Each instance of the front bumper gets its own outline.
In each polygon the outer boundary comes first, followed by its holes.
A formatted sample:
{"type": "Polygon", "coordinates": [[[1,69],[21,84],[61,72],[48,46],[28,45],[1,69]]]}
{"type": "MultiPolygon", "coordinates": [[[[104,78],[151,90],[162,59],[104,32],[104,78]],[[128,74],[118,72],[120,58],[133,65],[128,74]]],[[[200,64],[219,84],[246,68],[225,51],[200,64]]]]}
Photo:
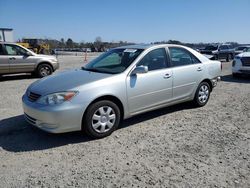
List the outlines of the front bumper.
{"type": "Polygon", "coordinates": [[[250,66],[244,66],[240,59],[238,58],[239,59],[234,59],[232,66],[232,73],[243,74],[250,74],[250,66]]]}
{"type": "Polygon", "coordinates": [[[24,111],[24,116],[27,122],[47,132],[54,133],[59,133],[75,131],[81,130],[82,119],[83,113],[83,109],[80,105],[76,105],[70,102],[69,101],[59,105],[51,106],[45,106],[29,101],[28,97],[25,94],[22,98],[23,109],[24,111]]]}
{"type": "Polygon", "coordinates": [[[57,61],[58,62],[54,62],[52,63],[53,69],[54,71],[58,69],[59,69],[59,62],[57,61]]]}
{"type": "Polygon", "coordinates": [[[248,66],[244,66],[236,65],[232,67],[232,71],[233,73],[242,74],[250,74],[250,67],[248,66]]]}

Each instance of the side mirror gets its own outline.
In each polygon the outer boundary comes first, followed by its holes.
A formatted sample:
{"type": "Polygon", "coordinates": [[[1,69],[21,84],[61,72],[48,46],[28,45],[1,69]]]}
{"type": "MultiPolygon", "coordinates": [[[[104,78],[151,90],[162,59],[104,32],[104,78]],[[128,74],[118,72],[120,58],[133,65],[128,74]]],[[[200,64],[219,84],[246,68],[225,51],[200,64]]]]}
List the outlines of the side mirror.
{"type": "Polygon", "coordinates": [[[140,66],[136,67],[132,72],[131,75],[141,74],[149,72],[148,71],[148,67],[146,66],[140,66]]]}
{"type": "Polygon", "coordinates": [[[25,56],[31,56],[34,55],[30,52],[28,50],[25,54],[25,56]]]}

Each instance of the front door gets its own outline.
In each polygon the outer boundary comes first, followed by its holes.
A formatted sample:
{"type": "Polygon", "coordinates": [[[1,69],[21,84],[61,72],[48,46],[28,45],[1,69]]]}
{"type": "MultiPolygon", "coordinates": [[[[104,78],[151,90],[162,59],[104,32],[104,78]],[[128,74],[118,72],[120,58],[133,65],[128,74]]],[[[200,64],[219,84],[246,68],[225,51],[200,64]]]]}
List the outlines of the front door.
{"type": "Polygon", "coordinates": [[[8,59],[9,60],[7,55],[2,45],[0,43],[0,74],[8,74],[9,72],[9,63],[8,59]]]}
{"type": "Polygon", "coordinates": [[[12,44],[5,44],[5,49],[6,49],[9,61],[9,72],[12,73],[16,73],[31,72],[34,70],[35,66],[35,60],[33,56],[27,56],[27,51],[19,46],[12,44]]]}
{"type": "Polygon", "coordinates": [[[129,110],[131,114],[145,110],[148,108],[155,107],[162,104],[166,103],[172,99],[172,71],[170,67],[169,69],[166,56],[166,52],[165,48],[158,48],[160,49],[155,49],[146,54],[142,59],[136,66],[148,66],[148,72],[134,75],[128,75],[126,82],[127,82],[127,91],[129,110]]]}

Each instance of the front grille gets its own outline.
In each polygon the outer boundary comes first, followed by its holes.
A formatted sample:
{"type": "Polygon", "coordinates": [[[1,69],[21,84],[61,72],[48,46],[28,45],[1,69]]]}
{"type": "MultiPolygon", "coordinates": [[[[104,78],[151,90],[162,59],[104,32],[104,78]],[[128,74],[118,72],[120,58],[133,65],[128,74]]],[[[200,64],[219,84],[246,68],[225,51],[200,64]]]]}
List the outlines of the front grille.
{"type": "Polygon", "coordinates": [[[40,96],[41,98],[41,95],[31,92],[29,92],[28,95],[28,99],[32,102],[33,102],[37,101],[40,96]]]}
{"type": "Polygon", "coordinates": [[[25,118],[30,124],[35,125],[36,125],[36,121],[38,121],[34,118],[33,118],[26,114],[24,114],[25,118]]]}
{"type": "Polygon", "coordinates": [[[250,66],[250,57],[243,57],[241,59],[243,67],[244,66],[250,66]]]}

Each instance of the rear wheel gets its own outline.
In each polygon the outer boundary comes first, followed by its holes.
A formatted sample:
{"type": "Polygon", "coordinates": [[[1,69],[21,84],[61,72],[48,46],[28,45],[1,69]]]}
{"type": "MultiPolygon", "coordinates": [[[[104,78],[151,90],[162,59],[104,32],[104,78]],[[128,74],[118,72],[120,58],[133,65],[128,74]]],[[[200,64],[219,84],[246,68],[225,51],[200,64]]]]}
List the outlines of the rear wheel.
{"type": "Polygon", "coordinates": [[[207,82],[204,82],[200,83],[196,91],[195,97],[193,101],[196,106],[201,107],[205,105],[208,101],[210,96],[210,92],[211,90],[210,86],[207,82]]]}
{"type": "Polygon", "coordinates": [[[42,64],[38,66],[37,71],[37,75],[41,78],[52,74],[53,70],[51,66],[48,64],[42,64]]]}
{"type": "Polygon", "coordinates": [[[104,100],[103,101],[99,101],[90,105],[86,112],[86,113],[83,120],[83,128],[88,135],[94,138],[102,138],[110,135],[118,126],[120,122],[120,110],[116,104],[110,101],[104,100]]]}

